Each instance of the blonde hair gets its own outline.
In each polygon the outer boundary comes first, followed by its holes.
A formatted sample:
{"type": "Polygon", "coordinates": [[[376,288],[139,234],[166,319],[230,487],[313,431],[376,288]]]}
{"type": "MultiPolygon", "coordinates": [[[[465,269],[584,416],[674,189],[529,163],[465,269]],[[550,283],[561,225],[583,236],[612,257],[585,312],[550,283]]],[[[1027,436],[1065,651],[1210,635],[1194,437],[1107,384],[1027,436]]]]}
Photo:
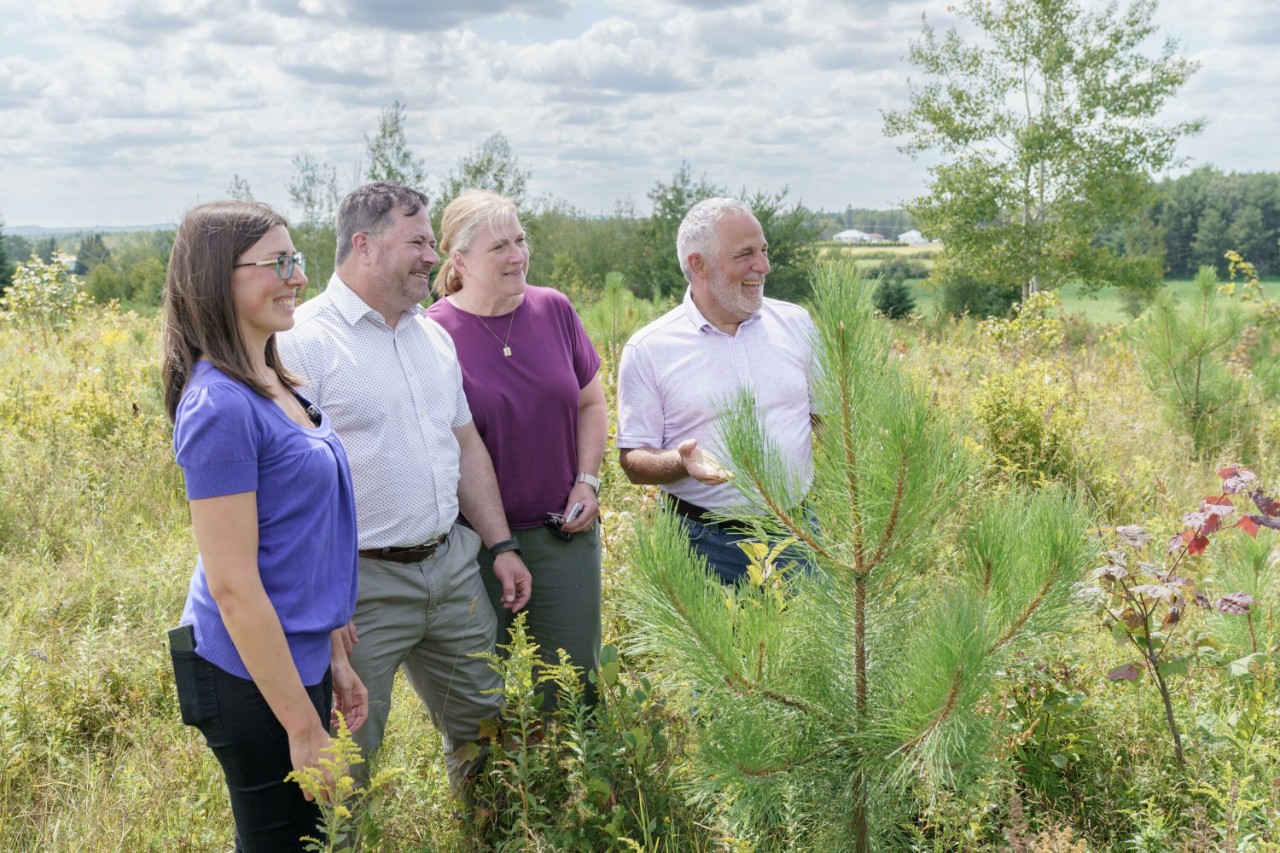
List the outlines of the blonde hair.
{"type": "Polygon", "coordinates": [[[437,296],[444,297],[460,291],[463,286],[461,275],[453,261],[453,252],[464,253],[470,251],[477,237],[486,226],[491,227],[509,216],[518,219],[518,212],[514,202],[496,193],[482,189],[472,188],[464,191],[447,205],[442,215],[439,252],[443,259],[434,281],[434,286],[437,296]]]}

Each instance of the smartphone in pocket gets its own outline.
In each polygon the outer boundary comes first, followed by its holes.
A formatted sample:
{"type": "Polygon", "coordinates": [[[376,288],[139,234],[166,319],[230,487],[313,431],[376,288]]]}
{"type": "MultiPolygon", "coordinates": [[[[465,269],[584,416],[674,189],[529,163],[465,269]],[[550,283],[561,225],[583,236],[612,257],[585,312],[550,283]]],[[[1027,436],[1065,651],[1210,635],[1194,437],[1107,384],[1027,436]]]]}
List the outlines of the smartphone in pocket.
{"type": "Polygon", "coordinates": [[[171,651],[188,652],[195,652],[196,642],[193,624],[184,624],[168,630],[169,643],[171,651]]]}

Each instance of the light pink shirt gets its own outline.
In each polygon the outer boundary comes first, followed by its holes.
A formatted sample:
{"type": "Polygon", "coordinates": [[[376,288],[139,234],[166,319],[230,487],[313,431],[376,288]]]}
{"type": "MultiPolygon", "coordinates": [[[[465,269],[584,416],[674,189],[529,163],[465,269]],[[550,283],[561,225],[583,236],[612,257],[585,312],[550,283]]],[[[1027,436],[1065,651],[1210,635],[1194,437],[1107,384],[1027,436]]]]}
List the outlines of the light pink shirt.
{"type": "MultiPolygon", "coordinates": [[[[733,336],[720,331],[702,316],[687,289],[683,303],[636,333],[625,346],[619,367],[617,448],[673,449],[685,439],[696,438],[700,447],[722,461],[727,459],[716,427],[716,416],[744,388],[752,390],[766,432],[795,476],[799,492],[791,497],[800,500],[812,482],[811,414],[817,405],[811,377],[816,377],[813,347],[817,331],[805,308],[780,300],[765,298],[760,310],[741,324],[733,336]]],[[[734,484],[705,485],[690,477],[661,488],[678,497],[711,510],[744,503],[734,484]]]]}

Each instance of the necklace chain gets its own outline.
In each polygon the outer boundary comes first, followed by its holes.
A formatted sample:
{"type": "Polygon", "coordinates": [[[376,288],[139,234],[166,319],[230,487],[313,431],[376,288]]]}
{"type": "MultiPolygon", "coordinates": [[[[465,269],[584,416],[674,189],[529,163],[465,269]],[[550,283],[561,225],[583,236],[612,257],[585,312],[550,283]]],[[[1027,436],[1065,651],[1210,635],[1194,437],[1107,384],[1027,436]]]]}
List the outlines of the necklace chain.
{"type": "Polygon", "coordinates": [[[474,315],[489,334],[502,345],[502,350],[504,357],[510,357],[512,352],[508,344],[512,331],[516,314],[521,306],[518,304],[511,314],[505,339],[500,337],[493,331],[479,314],[474,315]]]}

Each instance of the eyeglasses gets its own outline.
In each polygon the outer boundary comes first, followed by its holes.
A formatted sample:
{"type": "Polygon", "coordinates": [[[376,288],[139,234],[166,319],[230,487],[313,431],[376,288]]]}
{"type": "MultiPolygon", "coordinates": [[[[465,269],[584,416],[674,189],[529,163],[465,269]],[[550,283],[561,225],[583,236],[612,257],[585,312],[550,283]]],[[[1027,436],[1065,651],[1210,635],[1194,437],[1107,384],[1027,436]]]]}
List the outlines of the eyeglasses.
{"type": "Polygon", "coordinates": [[[292,255],[283,255],[277,258],[253,262],[234,264],[233,268],[252,266],[267,266],[274,265],[277,277],[283,281],[290,280],[296,268],[305,274],[306,260],[303,252],[298,252],[292,255]]]}

